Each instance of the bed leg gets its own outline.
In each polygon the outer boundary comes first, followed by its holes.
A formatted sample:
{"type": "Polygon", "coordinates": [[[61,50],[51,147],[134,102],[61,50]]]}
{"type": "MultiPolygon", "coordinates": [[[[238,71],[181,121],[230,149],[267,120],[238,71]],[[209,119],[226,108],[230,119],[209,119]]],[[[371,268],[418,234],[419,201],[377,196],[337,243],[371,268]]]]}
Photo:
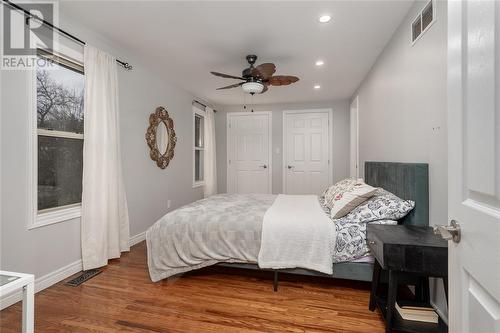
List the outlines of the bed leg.
{"type": "Polygon", "coordinates": [[[279,275],[278,271],[274,271],[274,275],[273,288],[274,292],[277,292],[278,290],[278,273],[279,275]]]}

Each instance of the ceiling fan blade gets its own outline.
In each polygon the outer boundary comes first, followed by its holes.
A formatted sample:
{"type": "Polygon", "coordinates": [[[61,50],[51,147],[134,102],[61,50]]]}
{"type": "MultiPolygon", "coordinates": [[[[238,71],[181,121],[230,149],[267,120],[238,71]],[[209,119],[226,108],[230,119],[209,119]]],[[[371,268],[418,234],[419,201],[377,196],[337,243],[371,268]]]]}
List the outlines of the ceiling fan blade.
{"type": "Polygon", "coordinates": [[[268,84],[264,84],[264,87],[261,93],[261,94],[267,92],[265,91],[269,91],[268,90],[269,85],[268,84]]]}
{"type": "Polygon", "coordinates": [[[245,80],[244,78],[230,75],[217,72],[212,72],[214,71],[210,72],[212,74],[216,76],[222,77],[225,78],[237,79],[241,80],[245,80]]]}
{"type": "Polygon", "coordinates": [[[242,85],[245,82],[240,82],[242,83],[238,83],[222,87],[215,89],[217,90],[221,90],[226,89],[235,88],[242,85]]]}
{"type": "Polygon", "coordinates": [[[270,85],[277,86],[288,85],[296,82],[300,79],[298,77],[294,76],[288,76],[276,75],[278,76],[273,76],[268,79],[267,81],[270,85]]]}
{"type": "Polygon", "coordinates": [[[251,71],[252,76],[259,77],[265,80],[272,76],[276,71],[276,67],[275,64],[271,63],[264,63],[259,65],[252,69],[252,73],[251,71]]]}

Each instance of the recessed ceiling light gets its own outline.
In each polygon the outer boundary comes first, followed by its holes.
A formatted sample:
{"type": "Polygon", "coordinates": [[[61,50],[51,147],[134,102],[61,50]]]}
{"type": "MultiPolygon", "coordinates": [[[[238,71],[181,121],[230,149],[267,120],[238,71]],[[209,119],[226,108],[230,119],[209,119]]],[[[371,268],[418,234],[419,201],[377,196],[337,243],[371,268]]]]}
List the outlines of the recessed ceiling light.
{"type": "Polygon", "coordinates": [[[331,20],[331,16],[327,15],[323,15],[318,18],[320,19],[318,19],[320,23],[327,23],[331,20]]]}
{"type": "Polygon", "coordinates": [[[324,61],[320,60],[317,60],[315,63],[316,66],[320,66],[324,65],[324,61]]]}
{"type": "Polygon", "coordinates": [[[314,85],[314,89],[319,89],[322,87],[318,84],[316,85],[314,85]]]}

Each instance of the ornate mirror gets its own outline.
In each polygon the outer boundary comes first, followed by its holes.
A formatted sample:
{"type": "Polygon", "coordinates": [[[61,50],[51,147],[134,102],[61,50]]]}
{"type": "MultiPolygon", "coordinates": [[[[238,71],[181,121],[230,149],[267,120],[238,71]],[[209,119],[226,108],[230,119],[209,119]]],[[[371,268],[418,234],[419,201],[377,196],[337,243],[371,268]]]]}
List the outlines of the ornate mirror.
{"type": "Polygon", "coordinates": [[[157,127],[156,134],[156,140],[159,152],[163,155],[166,154],[168,147],[169,140],[167,127],[166,126],[164,122],[159,122],[157,127]]]}
{"type": "Polygon", "coordinates": [[[146,139],[148,146],[150,149],[150,156],[152,160],[156,162],[157,166],[162,169],[166,168],[174,156],[174,150],[177,140],[174,128],[173,120],[169,116],[167,110],[163,107],[158,107],[149,117],[149,126],[146,133],[146,139]]]}

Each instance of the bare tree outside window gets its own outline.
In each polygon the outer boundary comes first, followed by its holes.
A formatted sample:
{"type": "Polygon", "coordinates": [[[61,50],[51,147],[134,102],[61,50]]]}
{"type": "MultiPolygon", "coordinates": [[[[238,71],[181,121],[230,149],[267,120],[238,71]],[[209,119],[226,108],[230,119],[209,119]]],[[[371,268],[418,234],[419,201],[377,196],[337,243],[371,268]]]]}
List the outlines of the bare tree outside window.
{"type": "Polygon", "coordinates": [[[42,210],[81,203],[83,158],[84,82],[83,71],[59,64],[49,69],[38,69],[36,77],[37,85],[37,116],[38,138],[38,210],[42,210]]]}
{"type": "Polygon", "coordinates": [[[42,69],[37,71],[37,116],[38,128],[76,133],[83,133],[83,74],[78,72],[68,73],[56,73],[52,71],[60,71],[64,72],[73,71],[60,66],[54,70],[46,70],[42,69]]]}

